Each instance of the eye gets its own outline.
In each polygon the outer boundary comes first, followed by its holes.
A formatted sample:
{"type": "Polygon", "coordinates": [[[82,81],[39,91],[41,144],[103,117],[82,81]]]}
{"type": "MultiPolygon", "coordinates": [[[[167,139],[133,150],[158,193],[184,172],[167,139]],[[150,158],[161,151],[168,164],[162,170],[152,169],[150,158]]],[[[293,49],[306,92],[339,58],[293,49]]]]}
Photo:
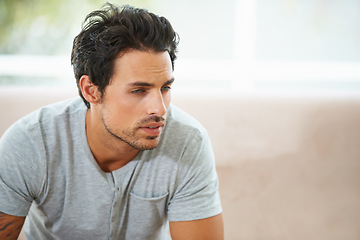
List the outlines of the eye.
{"type": "Polygon", "coordinates": [[[160,89],[163,91],[167,91],[171,90],[171,86],[165,86],[160,89]]]}
{"type": "Polygon", "coordinates": [[[145,90],[143,89],[135,89],[130,92],[136,94],[141,94],[145,92],[145,90]]]}

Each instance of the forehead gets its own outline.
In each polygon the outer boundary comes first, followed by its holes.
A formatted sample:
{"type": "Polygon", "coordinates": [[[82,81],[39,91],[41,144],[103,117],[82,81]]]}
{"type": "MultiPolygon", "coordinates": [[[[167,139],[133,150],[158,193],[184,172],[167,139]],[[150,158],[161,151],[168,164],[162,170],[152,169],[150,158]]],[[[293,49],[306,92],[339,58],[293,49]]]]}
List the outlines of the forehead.
{"type": "Polygon", "coordinates": [[[163,52],[144,51],[136,50],[129,50],[124,53],[119,55],[116,59],[114,63],[114,72],[113,76],[114,80],[117,78],[121,78],[129,81],[136,78],[142,78],[142,80],[154,78],[172,78],[173,73],[171,59],[169,53],[165,51],[163,52]]]}

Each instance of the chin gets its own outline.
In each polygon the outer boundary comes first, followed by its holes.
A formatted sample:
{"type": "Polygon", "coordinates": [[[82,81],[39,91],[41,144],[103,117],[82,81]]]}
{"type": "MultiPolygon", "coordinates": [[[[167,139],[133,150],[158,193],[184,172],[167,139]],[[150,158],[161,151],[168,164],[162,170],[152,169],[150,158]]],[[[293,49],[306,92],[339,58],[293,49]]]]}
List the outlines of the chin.
{"type": "Polygon", "coordinates": [[[129,142],[129,145],[138,150],[150,150],[155,149],[158,145],[159,141],[159,137],[157,136],[155,137],[147,137],[146,140],[144,140],[140,142],[135,142],[131,144],[129,142]]]}

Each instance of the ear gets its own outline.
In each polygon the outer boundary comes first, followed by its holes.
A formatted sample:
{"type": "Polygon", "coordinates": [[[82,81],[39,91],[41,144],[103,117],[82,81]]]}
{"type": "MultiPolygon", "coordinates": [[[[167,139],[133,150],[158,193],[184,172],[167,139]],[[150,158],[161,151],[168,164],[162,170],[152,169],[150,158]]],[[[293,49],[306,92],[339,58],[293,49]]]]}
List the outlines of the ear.
{"type": "Polygon", "coordinates": [[[80,82],[80,86],[82,93],[83,97],[90,103],[95,104],[100,102],[101,98],[101,94],[98,89],[98,87],[93,84],[89,76],[87,75],[83,75],[80,79],[79,84],[80,82]]]}

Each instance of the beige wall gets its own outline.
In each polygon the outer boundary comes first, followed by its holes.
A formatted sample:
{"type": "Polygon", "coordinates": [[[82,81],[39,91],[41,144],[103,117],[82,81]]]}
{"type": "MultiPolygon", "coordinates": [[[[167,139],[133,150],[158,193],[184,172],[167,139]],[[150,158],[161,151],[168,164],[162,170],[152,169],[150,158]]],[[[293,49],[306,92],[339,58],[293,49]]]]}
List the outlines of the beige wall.
{"type": "Polygon", "coordinates": [[[299,94],[290,95],[254,94],[213,94],[211,96],[190,97],[178,99],[180,104],[201,121],[209,129],[217,159],[217,168],[220,180],[220,191],[223,203],[226,234],[226,239],[262,240],[295,239],[330,239],[360,239],[360,96],[347,94],[299,94]]]}
{"type": "MultiPolygon", "coordinates": [[[[223,93],[216,92],[174,91],[173,102],[196,117],[207,128],[212,139],[220,182],[220,191],[223,203],[226,239],[262,240],[297,239],[356,240],[360,239],[360,95],[340,94],[265,94],[223,93]]],[[[45,104],[70,96],[76,96],[76,89],[8,89],[0,88],[0,106],[3,110],[0,126],[0,134],[17,118],[45,104]]]]}

